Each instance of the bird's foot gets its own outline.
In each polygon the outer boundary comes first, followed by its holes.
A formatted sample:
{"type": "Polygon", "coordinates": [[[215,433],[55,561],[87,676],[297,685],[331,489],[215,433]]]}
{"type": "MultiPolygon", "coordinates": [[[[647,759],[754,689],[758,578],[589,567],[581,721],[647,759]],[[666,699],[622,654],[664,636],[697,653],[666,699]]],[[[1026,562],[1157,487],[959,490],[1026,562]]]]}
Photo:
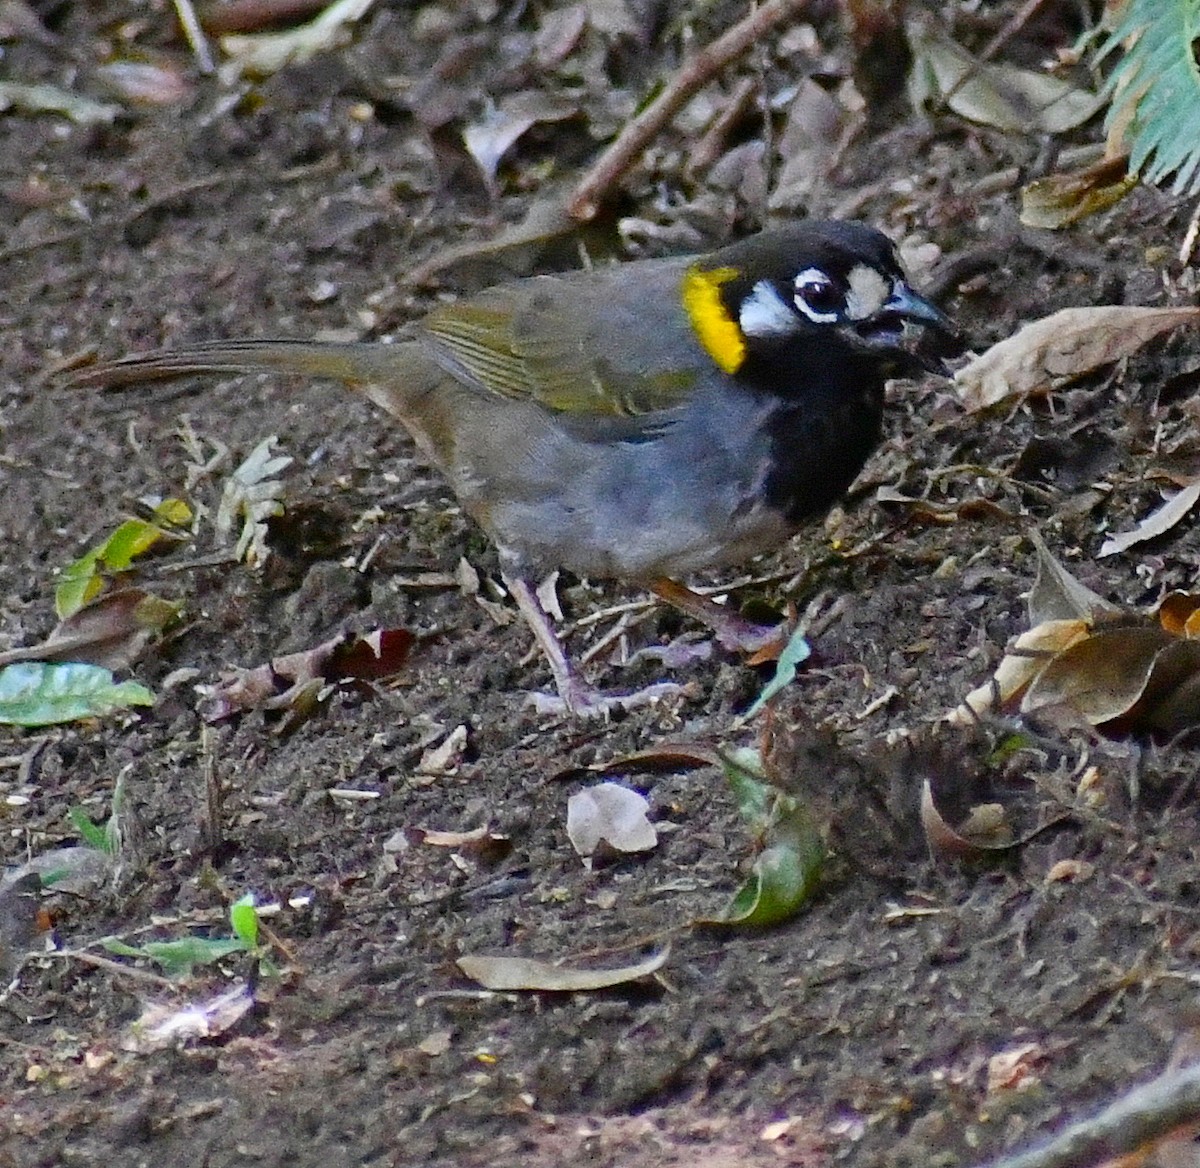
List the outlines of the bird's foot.
{"type": "Polygon", "coordinates": [[[717,643],[725,650],[745,654],[758,661],[768,661],[776,657],[786,643],[789,631],[786,623],[778,625],[764,625],[748,620],[732,609],[690,589],[674,580],[661,578],[649,582],[648,587],[657,596],[699,621],[711,630],[717,643]]]}
{"type": "Polygon", "coordinates": [[[629,693],[612,693],[598,690],[579,678],[572,676],[567,684],[560,686],[559,694],[529,693],[526,700],[538,715],[555,716],[571,715],[578,718],[607,718],[615,712],[637,708],[673,698],[689,698],[695,696],[694,686],[665,682],[656,683],[629,693]]]}

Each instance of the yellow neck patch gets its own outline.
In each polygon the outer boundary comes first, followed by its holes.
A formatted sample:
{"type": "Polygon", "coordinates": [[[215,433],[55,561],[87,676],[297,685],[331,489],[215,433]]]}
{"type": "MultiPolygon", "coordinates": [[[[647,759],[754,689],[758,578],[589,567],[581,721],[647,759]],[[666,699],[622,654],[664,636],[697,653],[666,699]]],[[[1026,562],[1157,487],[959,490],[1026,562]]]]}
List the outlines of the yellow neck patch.
{"type": "Polygon", "coordinates": [[[720,295],[721,286],[738,277],[739,271],[731,266],[704,270],[692,266],[684,276],[681,293],[682,303],[691,325],[703,347],[716,364],[726,373],[733,374],[742,366],[746,355],[745,339],[737,322],[728,314],[720,295]]]}

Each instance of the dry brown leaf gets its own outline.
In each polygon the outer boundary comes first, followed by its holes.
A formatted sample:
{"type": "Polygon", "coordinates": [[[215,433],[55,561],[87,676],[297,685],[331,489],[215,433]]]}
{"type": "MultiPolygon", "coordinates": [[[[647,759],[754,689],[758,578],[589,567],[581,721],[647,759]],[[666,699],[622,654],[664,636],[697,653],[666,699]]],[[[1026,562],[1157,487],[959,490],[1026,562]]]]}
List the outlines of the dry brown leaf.
{"type": "Polygon", "coordinates": [[[1128,172],[1128,155],[1107,158],[1078,171],[1054,173],[1032,181],[1022,188],[1020,220],[1027,226],[1054,230],[1072,224],[1115,204],[1139,183],[1137,177],[1128,172]]]}
{"type": "Polygon", "coordinates": [[[1157,611],[1159,622],[1164,629],[1176,636],[1191,638],[1200,637],[1200,594],[1173,591],[1163,598],[1157,611]]]}
{"type": "Polygon", "coordinates": [[[255,709],[282,710],[308,710],[324,685],[345,680],[377,680],[392,676],[402,668],[416,641],[415,635],[406,629],[373,630],[370,634],[338,636],[307,650],[279,657],[257,667],[234,671],[225,675],[219,685],[208,687],[200,712],[207,722],[217,721],[243,711],[255,709]]]}
{"type": "Polygon", "coordinates": [[[1028,537],[1035,547],[1038,559],[1038,570],[1034,585],[1028,597],[1027,606],[1031,628],[1048,621],[1081,619],[1090,623],[1103,616],[1119,614],[1120,610],[1080,582],[1050,551],[1037,531],[1030,531],[1028,537]]]}
{"type": "Polygon", "coordinates": [[[1156,660],[1163,649],[1174,642],[1163,629],[1152,627],[1110,629],[1093,634],[1064,650],[1042,668],[1025,693],[1019,709],[1026,714],[1049,707],[1067,707],[1081,715],[1089,724],[1097,726],[1126,716],[1146,692],[1156,660]]]}
{"type": "Polygon", "coordinates": [[[937,806],[930,779],[926,778],[922,784],[920,804],[920,819],[930,853],[935,861],[948,860],[974,861],[998,852],[1007,850],[1014,846],[1002,808],[994,804],[975,809],[966,823],[958,830],[946,820],[937,806]],[[1001,837],[996,840],[988,839],[988,835],[1001,837]]]}
{"type": "Polygon", "coordinates": [[[1090,625],[1084,619],[1045,621],[1020,635],[1001,661],[992,680],[978,687],[966,696],[962,704],[946,718],[952,723],[970,725],[987,712],[1006,706],[1023,693],[1039,674],[1056,656],[1090,635],[1090,625]]]}
{"type": "Polygon", "coordinates": [[[928,22],[912,20],[907,28],[914,59],[909,75],[909,96],[916,108],[946,106],[961,116],[980,124],[1027,135],[1032,132],[1058,133],[1084,123],[1102,106],[1104,98],[1043,72],[1024,69],[1010,64],[985,62],[972,55],[928,22]]]}
{"type": "Polygon", "coordinates": [[[971,412],[984,409],[1013,396],[1041,393],[1128,356],[1162,333],[1184,325],[1200,322],[1200,307],[1154,308],[1127,306],[1094,306],[1064,309],[1025,326],[1015,334],[993,346],[955,374],[955,382],[964,408],[971,412]]]}
{"type": "Polygon", "coordinates": [[[124,669],[138,657],[149,641],[179,616],[179,606],[139,589],[129,588],[110,593],[76,611],[59,623],[46,639],[37,645],[0,652],[0,667],[20,661],[59,662],[67,661],[98,665],[114,670],[124,669]]]}

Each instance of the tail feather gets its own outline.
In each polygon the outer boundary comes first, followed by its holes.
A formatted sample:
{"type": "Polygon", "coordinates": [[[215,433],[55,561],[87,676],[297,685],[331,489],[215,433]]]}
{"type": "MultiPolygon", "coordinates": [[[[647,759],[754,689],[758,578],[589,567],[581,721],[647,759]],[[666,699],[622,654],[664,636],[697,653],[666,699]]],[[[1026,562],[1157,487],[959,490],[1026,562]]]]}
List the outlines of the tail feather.
{"type": "Polygon", "coordinates": [[[404,376],[406,364],[413,364],[415,374],[425,363],[416,344],[342,343],[279,339],[216,340],[180,348],[133,354],[73,372],[70,383],[80,387],[115,388],[189,375],[236,373],[276,372],[337,380],[353,385],[387,382],[394,384],[404,376]]]}

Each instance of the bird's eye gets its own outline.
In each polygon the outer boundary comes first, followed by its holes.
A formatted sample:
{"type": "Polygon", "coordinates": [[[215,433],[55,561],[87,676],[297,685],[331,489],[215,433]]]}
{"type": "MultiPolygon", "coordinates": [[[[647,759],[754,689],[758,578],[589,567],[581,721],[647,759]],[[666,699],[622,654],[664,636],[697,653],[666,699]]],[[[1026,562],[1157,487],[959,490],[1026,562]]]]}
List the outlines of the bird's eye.
{"type": "Polygon", "coordinates": [[[815,269],[811,269],[800,274],[795,281],[795,299],[797,307],[811,319],[818,321],[834,320],[844,307],[844,298],[842,292],[827,275],[815,269]]]}

